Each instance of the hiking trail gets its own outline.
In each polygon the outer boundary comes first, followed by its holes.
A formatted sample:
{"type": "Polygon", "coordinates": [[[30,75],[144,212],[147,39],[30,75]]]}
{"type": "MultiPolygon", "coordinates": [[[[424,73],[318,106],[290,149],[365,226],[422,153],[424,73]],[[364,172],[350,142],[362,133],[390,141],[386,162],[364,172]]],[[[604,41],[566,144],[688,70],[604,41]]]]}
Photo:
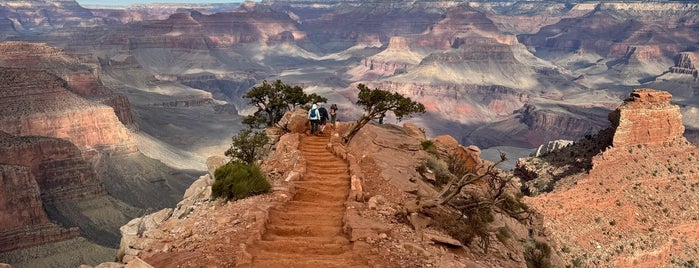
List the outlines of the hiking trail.
{"type": "Polygon", "coordinates": [[[253,257],[251,267],[288,267],[292,268],[313,267],[365,267],[369,265],[352,251],[352,245],[343,230],[343,217],[345,213],[345,202],[350,190],[350,177],[347,163],[330,152],[325,148],[329,142],[329,133],[322,136],[308,136],[301,139],[300,150],[307,163],[307,171],[305,176],[298,181],[294,182],[297,192],[292,200],[282,206],[270,209],[266,232],[262,235],[262,239],[250,248],[250,252],[253,257]]]}

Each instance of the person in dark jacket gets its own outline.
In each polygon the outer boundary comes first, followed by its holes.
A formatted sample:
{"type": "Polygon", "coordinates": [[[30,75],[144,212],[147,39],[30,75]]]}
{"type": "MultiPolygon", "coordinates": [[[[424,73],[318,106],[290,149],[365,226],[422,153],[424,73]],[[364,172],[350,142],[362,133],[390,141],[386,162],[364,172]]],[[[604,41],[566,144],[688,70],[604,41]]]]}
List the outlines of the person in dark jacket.
{"type": "Polygon", "coordinates": [[[331,125],[332,124],[334,128],[335,126],[335,124],[337,116],[337,112],[338,108],[336,104],[332,104],[330,108],[331,125]]]}
{"type": "Polygon", "coordinates": [[[329,114],[324,104],[320,104],[320,108],[318,108],[318,109],[320,116],[320,134],[323,134],[327,122],[330,118],[329,114]]]}

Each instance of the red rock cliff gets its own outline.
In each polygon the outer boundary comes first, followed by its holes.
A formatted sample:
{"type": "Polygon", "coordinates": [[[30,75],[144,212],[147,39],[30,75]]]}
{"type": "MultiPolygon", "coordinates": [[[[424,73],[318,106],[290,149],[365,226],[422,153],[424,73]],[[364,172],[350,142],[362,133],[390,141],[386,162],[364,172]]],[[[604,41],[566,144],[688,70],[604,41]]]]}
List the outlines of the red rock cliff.
{"type": "Polygon", "coordinates": [[[99,62],[95,59],[91,57],[78,57],[70,55],[61,49],[48,46],[44,44],[17,42],[0,42],[0,67],[17,68],[25,68],[35,70],[44,70],[57,76],[66,81],[68,90],[80,96],[112,107],[120,121],[126,125],[131,127],[135,127],[135,123],[133,117],[130,104],[127,98],[121,95],[113,93],[109,88],[105,87],[99,79],[100,71],[99,62]]]}
{"type": "Polygon", "coordinates": [[[106,194],[104,188],[96,178],[90,164],[84,160],[79,149],[68,141],[60,139],[41,137],[16,137],[0,131],[0,163],[4,163],[23,166],[27,168],[35,178],[41,192],[41,197],[44,202],[50,203],[62,200],[82,200],[106,194]]]}
{"type": "Polygon", "coordinates": [[[608,116],[615,130],[613,141],[613,147],[621,147],[631,145],[658,145],[678,138],[682,138],[685,129],[683,124],[679,106],[669,103],[672,96],[669,92],[645,89],[635,89],[629,98],[618,108],[608,116]]]}
{"type": "Polygon", "coordinates": [[[6,68],[0,68],[0,130],[19,136],[44,136],[61,138],[69,140],[81,149],[87,157],[98,150],[109,150],[123,152],[131,152],[136,151],[136,146],[127,129],[118,120],[113,109],[107,106],[92,103],[78,96],[67,90],[65,81],[45,71],[34,71],[26,69],[6,68]]]}
{"type": "Polygon", "coordinates": [[[78,233],[77,229],[64,229],[50,222],[43,208],[38,184],[27,168],[13,165],[0,164],[0,253],[20,248],[43,244],[55,241],[59,241],[77,237],[78,233]]]}

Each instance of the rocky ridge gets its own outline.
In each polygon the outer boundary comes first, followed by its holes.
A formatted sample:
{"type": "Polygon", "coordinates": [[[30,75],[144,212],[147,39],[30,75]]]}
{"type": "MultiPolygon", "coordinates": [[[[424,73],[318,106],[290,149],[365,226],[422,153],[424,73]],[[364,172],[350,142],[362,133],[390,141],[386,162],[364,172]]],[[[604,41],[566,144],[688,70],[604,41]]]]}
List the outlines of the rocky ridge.
{"type": "MultiPolygon", "coordinates": [[[[515,241],[529,237],[527,225],[512,219],[498,217],[496,225],[507,229],[508,234],[516,238],[494,243],[489,254],[482,254],[474,245],[463,247],[461,242],[448,236],[430,223],[429,216],[412,211],[422,196],[434,195],[435,191],[429,182],[421,180],[415,167],[427,153],[420,149],[420,142],[425,140],[424,134],[415,126],[367,125],[348,146],[342,146],[339,133],[347,130],[347,123],[340,123],[329,138],[309,137],[305,133],[293,132],[282,135],[276,145],[276,149],[263,164],[273,185],[273,193],[224,203],[210,199],[210,175],[203,176],[188,190],[184,200],[173,210],[165,210],[133,221],[122,228],[125,239],[121,241],[124,263],[139,258],[156,267],[178,264],[183,266],[204,265],[251,267],[279,262],[271,257],[298,258],[298,264],[305,268],[320,264],[329,267],[345,267],[354,262],[347,262],[348,250],[363,257],[373,267],[479,267],[520,265],[525,261],[524,244],[515,241]],[[342,169],[343,185],[348,186],[348,193],[337,197],[343,199],[344,216],[340,217],[334,212],[309,221],[303,217],[318,206],[330,207],[324,200],[336,194],[313,189],[340,182],[312,182],[313,178],[333,173],[342,169]],[[320,161],[314,158],[330,152],[343,161],[320,161]],[[325,232],[339,238],[323,242],[318,240],[325,232]],[[343,222],[341,230],[329,227],[334,220],[343,222]],[[348,169],[342,168],[337,164],[345,162],[348,169]],[[339,254],[340,259],[327,258],[339,254]],[[308,202],[322,202],[313,206],[308,202]],[[233,257],[231,251],[237,252],[233,257]]],[[[432,139],[437,146],[437,154],[445,156],[460,154],[468,168],[480,168],[483,162],[479,157],[480,150],[476,146],[462,147],[450,135],[432,139]]],[[[288,113],[287,126],[306,121],[305,117],[295,118],[288,113]]],[[[226,160],[211,158],[210,171],[226,160]]]]}
{"type": "Polygon", "coordinates": [[[667,92],[648,89],[637,89],[618,109],[610,114],[613,127],[579,141],[574,144],[538,158],[520,159],[516,172],[530,192],[539,195],[526,198],[526,202],[544,215],[544,223],[555,243],[556,251],[567,263],[598,266],[631,267],[641,266],[668,267],[693,263],[699,246],[699,238],[689,230],[696,226],[697,215],[691,208],[697,206],[694,188],[699,182],[695,156],[699,151],[682,136],[683,128],[678,106],[670,104],[671,95],[667,92]],[[652,121],[655,117],[664,119],[658,122],[652,121]]]}

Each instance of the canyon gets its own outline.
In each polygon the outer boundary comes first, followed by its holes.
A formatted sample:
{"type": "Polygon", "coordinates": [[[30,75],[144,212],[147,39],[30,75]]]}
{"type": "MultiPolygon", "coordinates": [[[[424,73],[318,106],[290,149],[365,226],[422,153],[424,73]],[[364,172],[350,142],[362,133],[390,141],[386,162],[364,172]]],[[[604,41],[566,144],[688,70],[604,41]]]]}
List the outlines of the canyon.
{"type": "MultiPolygon", "coordinates": [[[[574,153],[580,161],[556,167],[555,171],[565,175],[591,172],[592,158],[607,146],[655,148],[683,136],[691,143],[699,142],[697,59],[699,5],[691,2],[563,2],[512,1],[508,2],[403,1],[264,0],[259,3],[140,5],[119,8],[103,6],[82,6],[75,1],[16,0],[0,3],[0,129],[3,141],[0,158],[8,187],[35,188],[19,198],[0,196],[8,204],[27,199],[26,205],[6,215],[31,215],[8,223],[2,245],[18,244],[0,252],[0,263],[10,259],[20,267],[41,265],[16,259],[29,250],[52,244],[74,249],[84,247],[100,252],[103,260],[119,242],[119,227],[137,216],[177,204],[187,186],[206,170],[206,158],[223,153],[230,145],[230,137],[244,128],[240,119],[254,111],[242,95],[259,82],[279,79],[325,97],[340,107],[339,121],[354,121],[363,111],[355,103],[358,83],[399,93],[425,104],[428,113],[403,121],[421,126],[427,138],[449,135],[459,144],[477,146],[485,159],[497,162],[499,151],[507,153],[512,169],[518,156],[526,156],[540,145],[556,139],[575,140],[591,152],[574,153]],[[626,100],[634,88],[650,88],[667,91],[667,95],[640,92],[626,100]],[[27,244],[20,244],[22,223],[37,227],[35,233],[27,232],[27,244]],[[649,102],[657,111],[640,113],[649,102]],[[648,119],[648,125],[625,125],[648,119]]],[[[540,194],[572,185],[577,181],[557,174],[555,179],[532,180],[524,183],[529,194],[540,194]]],[[[581,255],[567,254],[563,261],[571,262],[581,255]]],[[[390,113],[385,122],[399,123],[390,113]]],[[[582,246],[567,246],[573,250],[590,250],[582,246]]],[[[82,262],[99,263],[83,256],[82,262]]],[[[531,169],[521,174],[535,176],[531,169]]]]}

